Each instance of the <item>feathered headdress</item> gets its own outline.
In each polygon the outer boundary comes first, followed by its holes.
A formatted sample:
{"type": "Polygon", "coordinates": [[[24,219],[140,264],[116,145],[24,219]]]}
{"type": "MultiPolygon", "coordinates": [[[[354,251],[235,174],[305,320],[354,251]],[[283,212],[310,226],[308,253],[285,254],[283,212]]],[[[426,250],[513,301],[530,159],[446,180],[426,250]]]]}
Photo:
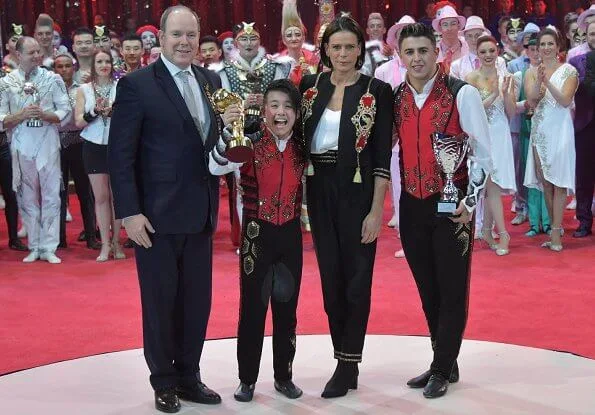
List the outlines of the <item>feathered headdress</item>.
{"type": "Polygon", "coordinates": [[[297,0],[283,0],[282,15],[282,24],[281,31],[283,35],[288,28],[293,27],[297,27],[301,29],[305,33],[305,27],[302,21],[298,12],[297,5],[297,0]]]}

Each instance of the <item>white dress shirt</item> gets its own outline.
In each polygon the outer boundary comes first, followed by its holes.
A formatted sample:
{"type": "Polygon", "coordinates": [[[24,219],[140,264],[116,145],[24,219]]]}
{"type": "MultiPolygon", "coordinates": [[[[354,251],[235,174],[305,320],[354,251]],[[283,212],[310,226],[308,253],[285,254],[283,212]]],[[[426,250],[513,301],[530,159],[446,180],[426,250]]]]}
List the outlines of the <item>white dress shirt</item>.
{"type": "MultiPolygon", "coordinates": [[[[208,104],[205,96],[202,92],[191,66],[181,69],[170,61],[161,53],[161,59],[174,80],[182,97],[184,96],[183,90],[184,86],[184,83],[182,79],[178,74],[185,71],[189,72],[188,80],[193,94],[197,101],[197,108],[200,113],[199,116],[204,121],[205,129],[208,131],[211,122],[208,110],[208,104]]],[[[206,140],[205,136],[202,140],[206,140]]]]}
{"type": "Polygon", "coordinates": [[[321,154],[331,150],[338,150],[340,122],[341,118],[341,111],[333,111],[327,108],[324,111],[313,136],[311,147],[311,154],[321,154]]]}

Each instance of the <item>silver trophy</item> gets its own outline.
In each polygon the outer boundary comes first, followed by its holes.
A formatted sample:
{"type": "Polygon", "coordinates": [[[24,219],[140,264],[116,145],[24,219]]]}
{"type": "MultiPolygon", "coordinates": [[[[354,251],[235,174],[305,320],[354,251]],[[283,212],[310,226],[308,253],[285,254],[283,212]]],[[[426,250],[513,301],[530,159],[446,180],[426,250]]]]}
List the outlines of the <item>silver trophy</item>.
{"type": "MultiPolygon", "coordinates": [[[[40,101],[38,90],[36,86],[33,82],[25,82],[23,86],[23,92],[27,95],[31,97],[34,105],[39,105],[40,101]]],[[[32,118],[26,121],[26,126],[31,127],[35,127],[35,128],[43,126],[43,121],[38,118],[32,118]]]]}
{"type": "Polygon", "coordinates": [[[441,133],[436,132],[431,135],[433,150],[438,165],[446,177],[446,181],[445,186],[442,191],[441,198],[438,202],[437,207],[437,216],[453,216],[454,211],[457,209],[459,200],[458,194],[458,190],[453,181],[454,175],[464,160],[469,148],[469,138],[467,134],[463,133],[455,136],[451,136],[441,133]]]}

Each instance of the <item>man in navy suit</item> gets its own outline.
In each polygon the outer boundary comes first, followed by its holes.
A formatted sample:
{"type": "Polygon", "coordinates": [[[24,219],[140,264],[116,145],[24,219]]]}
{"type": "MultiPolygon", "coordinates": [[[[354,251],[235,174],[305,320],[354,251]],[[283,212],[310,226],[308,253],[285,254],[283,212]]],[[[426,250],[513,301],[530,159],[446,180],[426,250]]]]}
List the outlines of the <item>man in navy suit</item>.
{"type": "Polygon", "coordinates": [[[154,63],[119,80],[110,133],[108,160],[116,217],[123,218],[127,234],[134,241],[142,304],[144,349],[157,409],[171,413],[180,411],[179,398],[207,404],[220,403],[221,397],[201,382],[199,365],[211,306],[212,276],[212,235],[216,227],[218,207],[218,178],[208,173],[208,158],[219,137],[218,120],[208,96],[221,86],[219,77],[214,73],[190,64],[197,53],[200,34],[199,19],[195,12],[185,6],[177,5],[166,9],[161,18],[159,37],[162,50],[161,57],[154,63]]]}

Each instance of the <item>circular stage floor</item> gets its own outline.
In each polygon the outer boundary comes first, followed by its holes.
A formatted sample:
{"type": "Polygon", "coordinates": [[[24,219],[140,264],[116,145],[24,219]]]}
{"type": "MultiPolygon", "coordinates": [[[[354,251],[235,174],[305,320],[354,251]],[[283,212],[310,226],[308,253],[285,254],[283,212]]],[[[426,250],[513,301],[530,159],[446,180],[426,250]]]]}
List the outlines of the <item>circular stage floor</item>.
{"type": "MultiPolygon", "coordinates": [[[[273,389],[271,338],[265,339],[259,380],[252,403],[238,403],[232,397],[237,384],[236,339],[208,340],[203,351],[202,375],[204,382],[222,395],[223,403],[217,406],[206,406],[182,401],[182,414],[313,414],[493,414],[593,414],[595,410],[595,361],[569,354],[518,346],[477,341],[464,341],[459,361],[461,381],[451,386],[446,397],[434,400],[424,399],[420,390],[409,389],[405,385],[407,379],[424,371],[429,365],[430,347],[428,338],[415,337],[371,335],[367,337],[363,362],[360,366],[359,389],[342,398],[327,400],[320,398],[320,392],[335,368],[329,336],[298,336],[293,381],[305,391],[299,400],[287,400],[273,389]]],[[[138,349],[83,358],[36,368],[0,377],[0,400],[3,414],[18,415],[55,415],[59,414],[114,415],[160,414],[153,408],[153,394],[148,382],[148,373],[142,351],[138,349]]]]}

